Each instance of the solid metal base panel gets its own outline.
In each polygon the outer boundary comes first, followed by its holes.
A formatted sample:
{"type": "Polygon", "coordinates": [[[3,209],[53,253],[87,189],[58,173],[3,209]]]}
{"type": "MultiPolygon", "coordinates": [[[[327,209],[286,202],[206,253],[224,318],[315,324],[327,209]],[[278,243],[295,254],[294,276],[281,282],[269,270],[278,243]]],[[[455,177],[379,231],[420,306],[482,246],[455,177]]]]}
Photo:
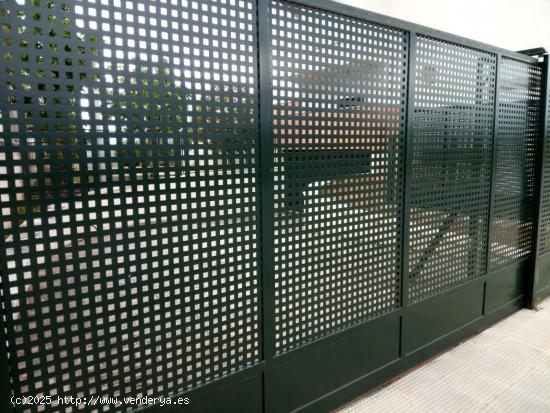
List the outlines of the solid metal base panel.
{"type": "Polygon", "coordinates": [[[528,259],[521,262],[501,269],[489,274],[487,278],[487,287],[485,307],[485,312],[489,313],[511,302],[517,301],[521,304],[521,298],[524,294],[530,263],[528,259]]]}
{"type": "Polygon", "coordinates": [[[212,382],[186,393],[171,398],[175,401],[178,397],[189,398],[189,404],[174,406],[165,404],[164,407],[158,404],[142,410],[147,413],[177,413],[181,412],[190,413],[215,413],[224,412],[257,413],[262,411],[263,407],[263,363],[226,377],[212,382]]]}
{"type": "Polygon", "coordinates": [[[394,313],[334,335],[331,340],[326,339],[276,358],[266,372],[266,411],[270,413],[294,411],[307,412],[327,412],[380,385],[408,369],[463,340],[517,310],[521,307],[521,296],[497,306],[500,301],[514,295],[512,289],[515,271],[509,270],[502,273],[503,278],[501,290],[495,289],[494,307],[483,316],[483,297],[485,293],[485,280],[481,279],[456,288],[444,294],[408,307],[405,313],[394,313]],[[401,321],[404,358],[399,358],[399,349],[397,345],[401,321]]]}
{"type": "Polygon", "coordinates": [[[323,340],[274,359],[267,373],[267,383],[271,383],[271,390],[267,395],[267,412],[286,412],[295,410],[333,392],[370,372],[399,358],[399,335],[400,323],[398,314],[389,314],[323,340]]]}
{"type": "Polygon", "coordinates": [[[550,297],[550,285],[549,285],[544,288],[540,290],[535,292],[534,298],[535,306],[538,306],[545,298],[550,297]]]}
{"type": "Polygon", "coordinates": [[[536,261],[535,278],[534,297],[534,301],[535,305],[539,303],[542,299],[550,295],[550,253],[547,253],[537,257],[536,261]]]}
{"type": "Polygon", "coordinates": [[[408,370],[416,367],[421,363],[459,343],[465,339],[485,329],[518,310],[516,303],[510,303],[487,315],[476,319],[424,346],[410,354],[366,375],[331,393],[305,406],[297,411],[301,413],[309,413],[330,412],[340,407],[372,390],[384,384],[408,370]]]}
{"type": "Polygon", "coordinates": [[[402,343],[404,354],[408,354],[429,343],[473,321],[482,316],[483,307],[484,285],[483,280],[477,280],[454,289],[446,293],[408,307],[403,317],[403,330],[402,343]]]}

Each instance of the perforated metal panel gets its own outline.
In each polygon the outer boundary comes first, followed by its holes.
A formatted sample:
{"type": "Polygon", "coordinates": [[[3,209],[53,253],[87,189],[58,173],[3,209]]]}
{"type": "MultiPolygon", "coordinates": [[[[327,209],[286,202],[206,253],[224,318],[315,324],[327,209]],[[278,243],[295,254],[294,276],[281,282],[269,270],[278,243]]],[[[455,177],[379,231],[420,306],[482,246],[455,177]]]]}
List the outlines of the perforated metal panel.
{"type": "Polygon", "coordinates": [[[492,54],[425,37],[419,36],[415,64],[413,130],[412,143],[413,149],[411,189],[409,252],[409,302],[415,302],[480,276],[485,273],[485,266],[490,183],[496,58],[492,54]]]}
{"type": "MultiPolygon", "coordinates": [[[[540,215],[538,224],[539,226],[539,232],[538,249],[537,254],[540,255],[550,252],[550,155],[550,116],[547,115],[547,119],[546,136],[542,137],[545,139],[545,155],[542,161],[542,178],[540,192],[541,190],[540,215]]],[[[547,110],[550,110],[550,97],[549,95],[546,105],[547,110]]]]}
{"type": "MultiPolygon", "coordinates": [[[[257,31],[255,1],[155,1],[71,1],[19,0],[0,2],[2,54],[1,63],[0,183],[2,274],[14,392],[23,395],[123,396],[164,396],[190,389],[259,361],[259,317],[257,213],[257,31]]],[[[69,411],[75,407],[57,405],[56,410],[69,411]]],[[[45,407],[25,406],[25,411],[41,410],[45,407]]],[[[108,410],[96,406],[91,411],[108,410]]]]}
{"type": "Polygon", "coordinates": [[[536,163],[536,153],[538,148],[541,101],[541,69],[538,65],[525,63],[503,57],[499,70],[500,82],[497,111],[496,158],[496,168],[494,180],[494,209],[492,222],[490,262],[493,270],[516,262],[530,255],[533,239],[533,223],[536,163]]]}
{"type": "MultiPolygon", "coordinates": [[[[536,59],[324,0],[0,0],[0,258],[0,391],[0,411],[11,411],[9,392],[17,396],[53,396],[53,405],[28,404],[14,409],[22,412],[133,411],[146,406],[117,404],[59,405],[54,396],[97,397],[190,396],[194,411],[332,410],[351,383],[376,371],[384,373],[412,367],[418,358],[408,356],[420,347],[427,356],[455,339],[438,340],[453,330],[455,338],[491,323],[519,292],[519,267],[509,266],[498,280],[485,267],[495,270],[528,257],[533,239],[534,181],[543,76],[536,59]],[[312,366],[320,357],[327,363],[312,366]]],[[[550,161],[544,160],[539,255],[550,251],[550,161]]]]}
{"type": "Polygon", "coordinates": [[[275,1],[271,3],[273,46],[272,57],[275,205],[275,258],[276,352],[283,352],[351,325],[392,310],[398,305],[400,252],[404,115],[407,43],[406,33],[326,12],[275,1]]]}

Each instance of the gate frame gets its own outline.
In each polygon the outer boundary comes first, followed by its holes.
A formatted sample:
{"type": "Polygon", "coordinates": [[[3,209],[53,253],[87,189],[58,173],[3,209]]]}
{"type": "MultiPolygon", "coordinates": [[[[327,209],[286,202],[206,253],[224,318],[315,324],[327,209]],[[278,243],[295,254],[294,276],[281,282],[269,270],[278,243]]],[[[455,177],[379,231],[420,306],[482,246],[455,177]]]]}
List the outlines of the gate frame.
{"type": "MultiPolygon", "coordinates": [[[[260,131],[262,199],[262,270],[263,323],[264,385],[264,411],[268,413],[284,411],[278,402],[278,392],[271,387],[277,380],[273,374],[279,364],[292,363],[292,358],[298,358],[330,341],[350,339],[359,330],[379,319],[390,317],[399,317],[399,358],[376,369],[299,407],[294,411],[307,412],[327,411],[337,408],[401,373],[410,369],[457,343],[461,340],[479,332],[524,306],[525,297],[519,297],[510,303],[490,309],[486,307],[488,282],[492,279],[497,279],[507,267],[490,272],[491,225],[494,208],[497,140],[498,98],[502,57],[511,58],[525,63],[536,64],[537,59],[523,52],[515,52],[419,25],[328,0],[302,0],[280,1],[363,20],[372,23],[395,28],[406,32],[409,40],[405,113],[403,192],[402,218],[403,228],[401,242],[400,307],[386,315],[371,319],[276,356],[274,349],[274,279],[271,250],[273,243],[273,175],[272,142],[273,136],[271,124],[273,118],[270,97],[271,59],[271,41],[269,12],[271,0],[258,0],[258,25],[260,77],[260,131]],[[493,124],[489,207],[487,223],[486,268],[483,276],[425,300],[455,300],[454,305],[464,302],[462,297],[456,302],[456,292],[464,289],[483,290],[481,315],[413,351],[408,351],[404,344],[403,317],[412,311],[408,302],[409,271],[407,267],[409,254],[408,235],[410,230],[409,221],[411,192],[412,146],[414,88],[416,45],[416,38],[420,35],[494,54],[496,58],[495,69],[495,89],[493,101],[493,124]]],[[[532,278],[531,270],[526,272],[525,264],[530,260],[526,259],[512,265],[512,272],[521,273],[528,280],[532,278]]],[[[296,369],[295,373],[307,381],[307,375],[296,369]]],[[[546,66],[543,76],[549,72],[546,66]]]]}
{"type": "Polygon", "coordinates": [[[536,309],[542,300],[550,295],[550,285],[541,285],[539,276],[541,271],[548,270],[548,266],[543,266],[539,257],[538,251],[540,243],[540,224],[542,216],[543,206],[543,195],[542,188],[544,177],[544,161],[545,157],[550,156],[548,144],[550,143],[550,117],[548,112],[550,101],[550,54],[543,48],[536,48],[523,51],[521,52],[531,55],[542,56],[542,83],[541,106],[541,115],[539,147],[536,163],[535,196],[534,235],[534,243],[532,250],[530,273],[526,290],[527,295],[525,305],[527,308],[536,309]]]}
{"type": "MultiPolygon", "coordinates": [[[[404,169],[402,217],[403,231],[401,236],[400,307],[389,313],[336,332],[275,357],[275,297],[273,264],[274,190],[272,109],[271,92],[271,63],[270,0],[257,0],[258,93],[259,105],[258,157],[260,164],[257,169],[259,234],[260,244],[259,266],[261,270],[259,282],[261,332],[260,337],[261,359],[257,364],[178,395],[191,398],[191,405],[179,409],[151,406],[142,410],[146,412],[195,411],[217,411],[239,405],[254,406],[262,405],[265,413],[281,411],[275,386],[277,368],[305,355],[309,357],[313,353],[321,354],[328,347],[336,347],[336,342],[351,341],[360,334],[371,331],[375,324],[377,332],[386,328],[385,319],[399,324],[399,357],[325,393],[320,397],[298,407],[295,411],[308,412],[328,411],[346,403],[466,338],[486,328],[525,305],[534,308],[543,295],[550,295],[550,287],[539,291],[536,273],[540,271],[537,255],[539,240],[538,222],[541,216],[543,163],[544,155],[550,155],[545,139],[549,133],[548,105],[550,93],[549,55],[544,55],[540,151],[537,156],[535,243],[527,277],[526,301],[503,306],[490,313],[486,313],[487,283],[490,277],[488,264],[484,276],[432,297],[439,301],[452,300],[459,289],[483,289],[483,308],[481,316],[412,351],[404,347],[403,316],[420,311],[408,304],[409,209],[411,197],[412,146],[410,142],[413,128],[414,77],[416,72],[412,63],[416,54],[416,38],[420,35],[492,53],[497,56],[493,122],[493,137],[487,251],[490,247],[491,222],[494,206],[494,182],[496,158],[496,131],[499,71],[503,55],[527,63],[537,63],[537,59],[529,55],[532,51],[514,52],[430,28],[328,0],[294,0],[290,3],[362,20],[375,24],[392,27],[407,32],[409,41],[406,108],[404,123],[404,169]]],[[[4,316],[0,313],[0,368],[5,372],[0,379],[0,409],[7,412],[19,410],[9,402],[12,390],[10,380],[12,374],[7,354],[4,316]]],[[[295,371],[298,376],[309,377],[301,371],[295,371]]]]}

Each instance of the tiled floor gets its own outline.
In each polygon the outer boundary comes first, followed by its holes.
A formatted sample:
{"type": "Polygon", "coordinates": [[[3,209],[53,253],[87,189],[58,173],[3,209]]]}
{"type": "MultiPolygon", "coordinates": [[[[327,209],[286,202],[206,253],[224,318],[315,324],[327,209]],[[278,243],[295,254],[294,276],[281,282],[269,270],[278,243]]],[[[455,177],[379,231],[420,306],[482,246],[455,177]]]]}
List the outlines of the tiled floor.
{"type": "Polygon", "coordinates": [[[550,413],[550,299],[546,299],[537,311],[522,310],[487,330],[425,364],[396,381],[346,406],[338,413],[417,412],[471,413],[475,412],[516,413],[550,413]]]}

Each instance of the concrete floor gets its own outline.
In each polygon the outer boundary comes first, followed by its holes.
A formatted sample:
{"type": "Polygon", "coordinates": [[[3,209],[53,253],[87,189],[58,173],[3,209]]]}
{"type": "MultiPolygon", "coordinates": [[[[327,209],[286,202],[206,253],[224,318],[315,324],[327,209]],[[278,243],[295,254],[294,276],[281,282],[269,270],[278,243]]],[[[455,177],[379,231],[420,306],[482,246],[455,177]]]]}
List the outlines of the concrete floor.
{"type": "Polygon", "coordinates": [[[339,413],[418,412],[470,413],[475,412],[516,413],[532,413],[537,412],[550,413],[550,299],[546,299],[537,311],[523,310],[509,317],[487,330],[421,366],[399,379],[353,402],[339,411],[339,413]]]}

